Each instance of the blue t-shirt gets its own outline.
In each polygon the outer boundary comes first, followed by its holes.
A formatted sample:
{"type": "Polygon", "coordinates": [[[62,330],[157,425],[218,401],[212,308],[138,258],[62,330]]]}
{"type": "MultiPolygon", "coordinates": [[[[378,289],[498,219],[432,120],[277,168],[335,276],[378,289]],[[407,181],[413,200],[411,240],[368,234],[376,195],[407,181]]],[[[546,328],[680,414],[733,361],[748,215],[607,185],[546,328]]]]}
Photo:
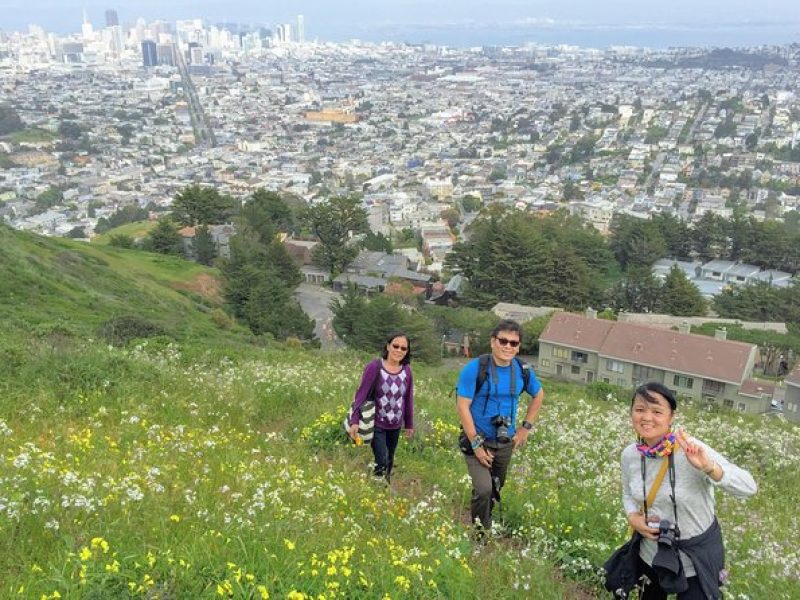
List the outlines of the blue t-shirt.
{"type": "MultiPolygon", "coordinates": [[[[457,386],[457,396],[472,399],[470,411],[477,431],[489,440],[496,440],[496,427],[490,423],[495,415],[510,417],[509,436],[516,432],[516,416],[519,398],[523,390],[524,382],[519,362],[514,358],[509,366],[493,366],[490,362],[487,366],[486,379],[480,390],[474,390],[478,373],[480,358],[475,358],[465,365],[460,374],[457,386]],[[516,380],[514,385],[515,395],[511,394],[511,378],[512,368],[516,380]],[[497,381],[493,380],[496,369],[497,381]]],[[[533,370],[529,368],[530,375],[526,391],[534,397],[541,389],[541,385],[533,370]]]]}

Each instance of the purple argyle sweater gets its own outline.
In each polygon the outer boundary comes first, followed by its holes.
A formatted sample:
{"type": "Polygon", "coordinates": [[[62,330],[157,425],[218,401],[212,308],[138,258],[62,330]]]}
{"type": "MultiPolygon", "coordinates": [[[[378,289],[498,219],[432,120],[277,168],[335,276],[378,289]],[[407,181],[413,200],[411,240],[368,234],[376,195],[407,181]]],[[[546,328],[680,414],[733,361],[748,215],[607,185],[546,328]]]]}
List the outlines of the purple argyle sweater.
{"type": "Polygon", "coordinates": [[[404,365],[398,373],[394,374],[390,373],[383,368],[381,359],[377,359],[367,364],[362,375],[361,381],[353,402],[353,411],[350,424],[358,423],[361,413],[361,407],[368,397],[376,376],[380,377],[375,392],[376,413],[375,420],[375,426],[384,429],[398,429],[402,426],[406,429],[413,429],[413,378],[409,365],[404,365]]]}

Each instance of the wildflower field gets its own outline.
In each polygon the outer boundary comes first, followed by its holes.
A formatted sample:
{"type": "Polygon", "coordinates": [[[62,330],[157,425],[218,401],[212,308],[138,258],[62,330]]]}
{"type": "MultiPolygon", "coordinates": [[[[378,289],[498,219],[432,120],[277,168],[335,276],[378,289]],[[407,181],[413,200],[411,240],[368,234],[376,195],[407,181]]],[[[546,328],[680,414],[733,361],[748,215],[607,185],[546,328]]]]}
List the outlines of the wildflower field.
{"type": "MultiPolygon", "coordinates": [[[[546,397],[539,425],[529,444],[515,456],[494,535],[486,547],[475,549],[468,524],[469,479],[456,445],[457,430],[452,391],[456,373],[415,365],[417,434],[412,441],[401,439],[392,487],[371,481],[369,449],[345,443],[340,424],[366,358],[347,353],[324,353],[284,347],[250,348],[168,343],[161,338],[116,349],[87,339],[54,340],[0,337],[0,598],[292,598],[588,598],[600,596],[599,564],[624,540],[626,527],[620,504],[618,456],[631,437],[626,398],[587,399],[583,388],[545,381],[546,397]]],[[[800,490],[800,430],[779,420],[699,411],[690,407],[679,417],[686,429],[753,472],[760,492],[746,504],[718,493],[718,506],[727,546],[731,598],[800,598],[800,556],[797,549],[798,513],[793,503],[800,490]]]]}

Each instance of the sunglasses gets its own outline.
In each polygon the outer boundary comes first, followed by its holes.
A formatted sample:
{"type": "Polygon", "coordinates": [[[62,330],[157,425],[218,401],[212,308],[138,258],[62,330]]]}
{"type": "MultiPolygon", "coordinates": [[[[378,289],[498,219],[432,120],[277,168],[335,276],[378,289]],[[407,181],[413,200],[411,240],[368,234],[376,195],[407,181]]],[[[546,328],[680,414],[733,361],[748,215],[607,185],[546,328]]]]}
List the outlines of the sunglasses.
{"type": "Polygon", "coordinates": [[[520,340],[512,340],[502,337],[498,337],[494,339],[496,339],[498,343],[502,346],[509,346],[516,349],[520,344],[520,340]]]}
{"type": "Polygon", "coordinates": [[[392,343],[391,346],[393,349],[402,351],[404,352],[408,350],[407,346],[400,345],[398,344],[392,343]]]}

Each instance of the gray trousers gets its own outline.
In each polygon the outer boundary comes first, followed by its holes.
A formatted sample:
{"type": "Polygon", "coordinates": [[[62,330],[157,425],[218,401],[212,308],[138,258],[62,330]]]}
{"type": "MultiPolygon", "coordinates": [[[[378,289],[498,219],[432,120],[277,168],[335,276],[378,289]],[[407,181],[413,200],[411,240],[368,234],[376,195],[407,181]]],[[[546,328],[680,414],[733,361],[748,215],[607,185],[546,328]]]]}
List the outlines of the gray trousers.
{"type": "Polygon", "coordinates": [[[473,523],[478,519],[485,530],[491,526],[491,516],[493,505],[493,479],[497,478],[500,489],[504,485],[508,468],[511,460],[513,446],[513,442],[501,443],[486,441],[484,445],[494,456],[491,469],[482,465],[474,455],[464,455],[469,473],[472,480],[471,518],[473,523]]]}

